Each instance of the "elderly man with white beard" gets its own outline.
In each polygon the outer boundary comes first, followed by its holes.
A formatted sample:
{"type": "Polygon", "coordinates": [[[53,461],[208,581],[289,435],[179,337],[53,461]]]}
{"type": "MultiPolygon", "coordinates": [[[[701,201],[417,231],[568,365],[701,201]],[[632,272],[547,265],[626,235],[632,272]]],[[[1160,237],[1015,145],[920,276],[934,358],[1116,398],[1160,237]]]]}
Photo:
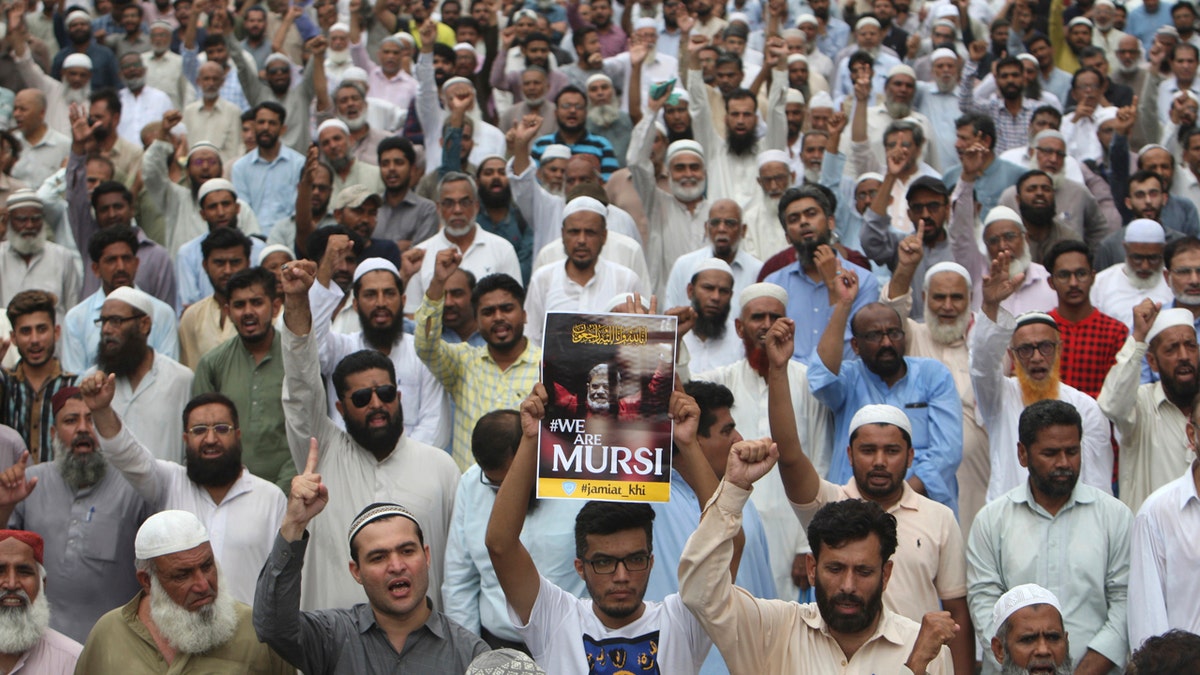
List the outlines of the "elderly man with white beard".
{"type": "MultiPolygon", "coordinates": [[[[603,73],[597,73],[587,78],[585,90],[588,98],[587,121],[586,132],[606,137],[612,145],[619,165],[624,168],[633,128],[641,119],[642,115],[640,107],[628,112],[621,110],[618,95],[609,76],[603,73]]],[[[631,47],[631,52],[638,47],[631,47]]]]}
{"type": "Polygon", "coordinates": [[[191,83],[183,76],[181,56],[170,50],[174,26],[167,21],[157,20],[150,25],[149,36],[153,51],[143,54],[147,71],[146,83],[163,91],[171,98],[173,108],[180,109],[195,100],[197,94],[191,83]]]}
{"type": "Polygon", "coordinates": [[[22,21],[9,30],[8,40],[13,60],[17,67],[17,71],[27,85],[41,90],[47,99],[46,114],[46,123],[52,128],[63,131],[69,127],[68,110],[72,103],[87,105],[90,96],[93,61],[84,53],[72,53],[63,61],[60,81],[45,73],[33,59],[29,44],[28,30],[22,21]]]}
{"type": "Polygon", "coordinates": [[[1125,263],[1107,268],[1097,274],[1090,294],[1092,303],[1102,312],[1124,323],[1132,330],[1134,323],[1133,308],[1148,298],[1161,305],[1168,305],[1174,298],[1163,273],[1164,266],[1165,232],[1159,223],[1146,219],[1133,220],[1124,230],[1125,263]]]}
{"type": "Polygon", "coordinates": [[[45,589],[52,612],[51,626],[76,641],[84,641],[97,620],[105,613],[125,602],[138,586],[134,573],[133,545],[137,529],[153,510],[117,471],[109,471],[105,457],[100,452],[88,409],[77,387],[64,387],[57,392],[51,401],[54,423],[50,435],[55,460],[27,468],[28,453],[0,476],[0,520],[12,528],[39,532],[47,539],[46,573],[56,581],[45,589]]]}
{"type": "Polygon", "coordinates": [[[0,530],[0,669],[6,673],[27,672],[42,675],[69,675],[74,673],[82,645],[49,627],[50,609],[44,590],[46,575],[44,568],[44,541],[37,533],[17,530],[0,530]]]}
{"type": "MultiPolygon", "coordinates": [[[[349,141],[354,157],[367,164],[378,165],[378,148],[381,142],[390,136],[388,132],[371,124],[366,84],[355,81],[344,81],[333,91],[333,104],[336,118],[344,123],[350,131],[349,141]]],[[[322,105],[319,99],[317,105],[322,105]]]]}
{"type": "Polygon", "coordinates": [[[956,121],[961,114],[957,92],[960,72],[957,52],[947,48],[938,48],[931,54],[933,82],[916,81],[916,93],[914,105],[917,112],[927,118],[932,131],[929,155],[933,166],[947,172],[959,162],[956,146],[956,121]]]}
{"type": "Polygon", "coordinates": [[[75,264],[78,256],[74,251],[48,240],[48,233],[44,219],[45,208],[42,200],[33,190],[21,189],[10,193],[6,200],[8,236],[0,245],[0,305],[6,306],[19,293],[25,290],[42,290],[54,293],[58,298],[56,309],[59,324],[65,320],[66,311],[78,303],[82,281],[75,264]]]}
{"type": "Polygon", "coordinates": [[[103,615],[93,629],[78,661],[79,672],[100,675],[111,673],[150,672],[196,673],[229,672],[235,663],[240,672],[291,674],[295,670],[270,648],[259,642],[252,626],[252,608],[235,600],[223,586],[224,579],[215,558],[208,531],[195,515],[185,511],[167,510],[148,518],[138,531],[134,546],[139,592],[126,604],[103,615]]]}
{"type": "Polygon", "coordinates": [[[1057,297],[1047,282],[1049,274],[1041,264],[1032,262],[1024,225],[1020,214],[1008,207],[998,206],[989,211],[980,229],[976,214],[973,193],[973,182],[961,178],[951,196],[952,213],[948,232],[955,259],[970,272],[973,286],[972,306],[978,306],[982,298],[980,286],[992,263],[1001,252],[1006,253],[1011,276],[1022,275],[1023,281],[1003,302],[1004,309],[1016,315],[1029,311],[1048,311],[1057,305],[1057,297]]]}
{"type": "MultiPolygon", "coordinates": [[[[780,150],[767,150],[758,154],[758,188],[752,190],[753,196],[749,205],[741,209],[745,229],[740,241],[739,250],[761,261],[786,248],[788,244],[778,218],[778,203],[784,192],[796,182],[797,177],[785,152],[780,150]]],[[[812,139],[826,140],[825,132],[811,132],[805,135],[806,145],[812,139]]]]}

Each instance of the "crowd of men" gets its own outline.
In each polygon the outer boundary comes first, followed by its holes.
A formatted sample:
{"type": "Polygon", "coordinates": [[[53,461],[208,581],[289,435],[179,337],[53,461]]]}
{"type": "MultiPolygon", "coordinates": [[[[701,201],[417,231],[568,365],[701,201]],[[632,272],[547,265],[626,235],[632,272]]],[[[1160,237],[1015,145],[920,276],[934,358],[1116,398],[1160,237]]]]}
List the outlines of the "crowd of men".
{"type": "Polygon", "coordinates": [[[265,0],[0,0],[0,528],[0,673],[867,673],[1200,673],[1200,344],[1200,15],[1193,0],[806,0],[265,0]],[[539,430],[547,411],[566,407],[627,422],[640,383],[604,362],[566,385],[541,383],[548,312],[668,314],[679,326],[671,394],[670,501],[653,504],[536,498],[539,430]]]}

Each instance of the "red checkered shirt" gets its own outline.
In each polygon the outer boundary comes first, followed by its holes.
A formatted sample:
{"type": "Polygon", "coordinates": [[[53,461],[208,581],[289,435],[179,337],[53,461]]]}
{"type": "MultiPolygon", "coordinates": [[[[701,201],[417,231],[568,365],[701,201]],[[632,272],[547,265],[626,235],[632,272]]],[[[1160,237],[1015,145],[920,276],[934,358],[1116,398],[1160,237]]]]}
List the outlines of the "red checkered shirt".
{"type": "Polygon", "coordinates": [[[1124,344],[1129,333],[1126,325],[1094,308],[1089,316],[1077,323],[1071,323],[1061,316],[1055,308],[1049,312],[1058,324],[1062,346],[1060,372],[1062,381],[1094,398],[1098,396],[1108,372],[1115,363],[1115,357],[1124,344]]]}

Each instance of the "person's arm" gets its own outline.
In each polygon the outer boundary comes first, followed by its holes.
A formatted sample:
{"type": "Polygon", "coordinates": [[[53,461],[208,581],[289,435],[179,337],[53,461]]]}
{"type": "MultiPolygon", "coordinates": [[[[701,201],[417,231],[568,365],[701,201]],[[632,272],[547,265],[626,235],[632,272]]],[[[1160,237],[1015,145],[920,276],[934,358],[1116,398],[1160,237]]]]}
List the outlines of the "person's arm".
{"type": "Polygon", "coordinates": [[[980,62],[986,53],[986,44],[981,49],[977,43],[973,43],[969,46],[969,60],[963,64],[962,75],[958,91],[959,109],[964,112],[983,112],[982,106],[977,104],[974,89],[979,78],[980,62]]]}
{"type": "Polygon", "coordinates": [[[1015,328],[1015,321],[1009,313],[1000,309],[1000,302],[1010,296],[1023,280],[1024,275],[1020,274],[1014,279],[1008,276],[1009,255],[1002,252],[992,264],[991,274],[984,280],[982,308],[976,313],[974,326],[968,336],[970,360],[970,374],[978,408],[985,420],[992,419],[1000,411],[1005,375],[1003,371],[1004,354],[1015,328]]]}
{"type": "MultiPolygon", "coordinates": [[[[771,83],[768,92],[768,108],[765,112],[767,126],[763,148],[785,150],[787,146],[786,96],[789,87],[787,76],[787,54],[786,47],[781,38],[771,38],[768,45],[771,56],[776,60],[771,72],[771,83]]],[[[762,71],[768,70],[764,64],[762,71]]]]}
{"type": "Polygon", "coordinates": [[[464,363],[456,355],[470,349],[466,344],[449,345],[442,338],[445,283],[458,268],[462,256],[454,247],[438,251],[427,250],[424,256],[435,255],[434,272],[420,306],[415,315],[414,347],[419,358],[442,383],[445,390],[453,395],[460,384],[464,363]]]}
{"type": "Polygon", "coordinates": [[[139,442],[127,428],[111,405],[115,392],[115,375],[95,372],[79,381],[79,385],[84,401],[91,413],[99,442],[100,449],[111,465],[115,467],[144,500],[160,509],[165,503],[168,478],[165,467],[161,466],[150,451],[139,442]]]}
{"type": "Polygon", "coordinates": [[[509,83],[507,69],[507,54],[515,41],[515,27],[509,26],[504,29],[501,35],[501,53],[492,62],[488,80],[489,85],[495,90],[509,92],[511,88],[509,83]]]}
{"type": "Polygon", "coordinates": [[[817,355],[823,366],[835,376],[840,373],[845,347],[845,332],[859,288],[859,280],[855,271],[842,269],[833,250],[827,246],[819,246],[814,256],[814,260],[827,284],[833,311],[817,345],[817,355]]]}
{"type": "MultiPolygon", "coordinates": [[[[415,69],[418,84],[415,110],[426,140],[427,168],[432,164],[428,160],[435,154],[430,151],[436,147],[437,141],[441,136],[442,120],[442,111],[438,98],[438,90],[433,69],[433,45],[436,41],[436,27],[431,19],[421,26],[422,46],[415,69]]],[[[440,161],[431,165],[436,166],[440,161]]]]}
{"type": "Polygon", "coordinates": [[[93,135],[100,123],[89,125],[85,110],[81,106],[71,105],[70,112],[72,143],[66,171],[68,214],[73,236],[84,261],[90,260],[87,249],[88,243],[98,229],[92,210],[86,182],[86,157],[88,153],[94,151],[97,145],[93,135]]]}
{"type": "Polygon", "coordinates": [[[301,441],[307,438],[324,438],[332,424],[328,417],[328,404],[319,362],[318,347],[310,334],[312,327],[312,316],[308,296],[311,285],[315,282],[317,263],[307,260],[287,262],[281,269],[280,279],[284,297],[284,328],[281,332],[284,372],[283,406],[291,453],[298,470],[306,465],[306,453],[301,441]]]}
{"type": "Polygon", "coordinates": [[[37,486],[39,479],[35,476],[26,478],[26,471],[30,456],[30,452],[24,451],[17,463],[0,472],[0,523],[8,524],[10,528],[14,527],[20,530],[21,522],[14,522],[13,515],[18,505],[28,497],[37,486]]]}
{"type": "Polygon", "coordinates": [[[447,96],[447,106],[450,112],[443,124],[443,149],[441,163],[438,169],[439,176],[443,176],[448,173],[462,171],[462,142],[466,113],[475,100],[472,95],[454,98],[447,96]]]}
{"type": "Polygon", "coordinates": [[[699,48],[693,49],[689,43],[689,57],[692,61],[692,67],[688,74],[686,86],[689,96],[689,111],[696,140],[700,142],[710,156],[722,152],[726,142],[716,132],[708,95],[708,85],[704,84],[703,76],[698,63],[699,48]]]}
{"type": "MultiPolygon", "coordinates": [[[[1121,437],[1128,437],[1134,434],[1139,420],[1137,405],[1138,388],[1140,384],[1141,366],[1148,348],[1144,338],[1153,319],[1148,323],[1145,319],[1155,316],[1159,311],[1152,299],[1146,298],[1133,310],[1134,324],[1133,331],[1117,354],[1115,363],[1106,376],[1097,400],[1100,410],[1114,425],[1121,437]]],[[[1122,446],[1123,453],[1132,462],[1132,448],[1122,446]]]]}
{"type": "MultiPolygon", "coordinates": [[[[875,263],[890,268],[895,268],[898,264],[898,252],[903,235],[891,227],[891,216],[886,213],[892,190],[897,180],[896,175],[889,170],[871,205],[863,214],[863,225],[860,236],[861,251],[875,263]]],[[[888,163],[893,164],[890,156],[888,163]]]]}
{"type": "Polygon", "coordinates": [[[1127,595],[1129,576],[1130,545],[1133,515],[1127,508],[1122,508],[1119,520],[1115,517],[1109,525],[1112,530],[1107,533],[1110,563],[1107,567],[1103,588],[1109,612],[1104,623],[1088,642],[1088,647],[1084,656],[1080,659],[1075,671],[1075,675],[1104,675],[1119,665],[1123,665],[1129,650],[1127,627],[1127,595]]]}
{"type": "Polygon", "coordinates": [[[766,349],[769,362],[768,377],[768,409],[771,437],[778,445],[780,474],[788,500],[796,504],[809,504],[816,499],[822,484],[821,477],[804,451],[797,427],[788,370],[794,350],[795,323],[787,317],[774,321],[766,336],[766,349]]]}
{"type": "Polygon", "coordinates": [[[927,407],[929,446],[922,452],[915,453],[908,481],[916,491],[956,510],[958,495],[955,476],[962,459],[962,403],[952,376],[946,366],[935,366],[940,372],[936,378],[931,378],[927,407]]]}
{"type": "Polygon", "coordinates": [[[1135,599],[1135,611],[1128,612],[1129,647],[1136,651],[1148,637],[1165,634],[1171,627],[1167,611],[1166,553],[1167,546],[1162,529],[1162,525],[1154,515],[1146,511],[1140,511],[1134,521],[1131,546],[1128,596],[1135,599]]]}
{"type": "Polygon", "coordinates": [[[658,188],[653,164],[650,158],[655,135],[657,131],[654,124],[657,114],[666,98],[666,94],[660,98],[651,100],[649,104],[650,114],[645,117],[633,131],[627,153],[627,167],[636,192],[648,217],[652,218],[655,214],[658,188]]]}
{"type": "Polygon", "coordinates": [[[287,39],[288,33],[294,25],[296,21],[305,11],[302,6],[294,4],[285,11],[282,16],[282,20],[274,33],[271,44],[273,52],[282,53],[286,53],[284,46],[287,39]]]}
{"type": "Polygon", "coordinates": [[[628,113],[635,126],[642,118],[642,94],[641,87],[643,75],[642,68],[647,52],[646,46],[631,40],[631,45],[629,50],[630,66],[628,85],[626,88],[628,113]]]}
{"type": "Polygon", "coordinates": [[[1109,185],[1114,204],[1123,220],[1131,220],[1135,217],[1133,213],[1125,204],[1128,193],[1128,180],[1131,172],[1129,146],[1129,137],[1138,120],[1137,104],[1138,100],[1135,95],[1133,105],[1119,110],[1109,150],[1109,158],[1110,166],[1109,185]]]}
{"type": "Polygon", "coordinates": [[[508,471],[496,497],[486,531],[485,543],[499,583],[510,606],[523,625],[528,623],[539,592],[540,576],[535,563],[519,537],[528,511],[529,496],[534,490],[537,468],[537,448],[540,425],[549,399],[544,386],[539,382],[521,405],[522,438],[508,471]]]}
{"type": "Polygon", "coordinates": [[[188,22],[181,37],[181,41],[183,50],[193,52],[193,63],[194,67],[192,73],[187,73],[187,54],[184,55],[185,61],[185,73],[194,84],[195,80],[195,68],[199,66],[196,65],[195,52],[197,45],[196,41],[200,18],[209,8],[209,0],[200,0],[194,3],[188,22]]]}
{"type": "Polygon", "coordinates": [[[324,112],[333,110],[332,102],[329,95],[328,80],[324,64],[328,44],[325,37],[319,35],[309,40],[305,46],[310,55],[302,80],[303,93],[307,99],[315,99],[315,110],[318,114],[324,112]]]}
{"type": "MultiPolygon", "coordinates": [[[[923,240],[924,232],[924,220],[918,224],[916,233],[905,238],[898,243],[895,256],[896,265],[887,289],[888,298],[895,300],[908,295],[910,299],[908,303],[911,312],[911,298],[912,282],[917,268],[923,258],[924,250],[923,240]]],[[[909,312],[905,312],[900,316],[908,316],[909,312]]]]}
{"type": "Polygon", "coordinates": [[[259,72],[255,64],[248,61],[242,48],[230,32],[224,36],[229,59],[233,62],[241,88],[251,106],[255,106],[270,97],[267,88],[259,76],[259,72]]]}
{"type": "Polygon", "coordinates": [[[951,196],[951,216],[947,233],[954,259],[967,268],[972,277],[972,283],[975,287],[982,282],[981,276],[988,263],[985,254],[980,251],[975,231],[976,216],[975,211],[974,182],[961,177],[951,196]]]}
{"type": "Polygon", "coordinates": [[[319,167],[319,147],[314,143],[308,150],[305,164],[302,170],[300,180],[298,184],[294,215],[296,232],[295,237],[295,247],[297,254],[303,257],[307,257],[307,240],[315,229],[312,214],[312,190],[313,172],[319,167]]]}

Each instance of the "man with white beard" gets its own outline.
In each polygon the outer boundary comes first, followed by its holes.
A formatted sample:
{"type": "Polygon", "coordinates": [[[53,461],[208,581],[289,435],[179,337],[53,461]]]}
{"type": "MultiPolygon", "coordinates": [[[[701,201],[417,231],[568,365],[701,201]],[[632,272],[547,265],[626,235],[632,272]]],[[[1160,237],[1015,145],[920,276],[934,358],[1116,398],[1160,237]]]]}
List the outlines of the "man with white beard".
{"type": "Polygon", "coordinates": [[[348,24],[339,21],[330,27],[328,33],[328,47],[325,54],[324,65],[325,73],[328,81],[329,93],[333,94],[333,88],[339,85],[343,80],[345,73],[349,68],[358,67],[354,64],[350,51],[350,28],[348,24]]]}
{"type": "Polygon", "coordinates": [[[1143,49],[1141,41],[1131,35],[1122,35],[1115,49],[1109,52],[1115,58],[1110,75],[1110,79],[1115,82],[1129,87],[1135,92],[1141,92],[1148,76],[1148,65],[1143,57],[1143,49]]]}
{"type": "MultiPolygon", "coordinates": [[[[198,69],[196,88],[200,95],[199,99],[188,103],[182,110],[182,121],[193,144],[204,142],[209,143],[216,148],[223,165],[229,166],[246,153],[240,131],[242,127],[242,111],[237,105],[221,96],[221,90],[225,72],[220,65],[214,62],[207,62],[198,69]]],[[[172,236],[167,241],[172,241],[179,238],[172,236]]],[[[183,237],[180,241],[186,241],[188,237],[183,237]]]]}
{"type": "Polygon", "coordinates": [[[146,83],[165,92],[170,97],[173,109],[181,109],[196,99],[196,90],[184,76],[182,69],[182,57],[170,49],[174,26],[166,21],[158,20],[150,25],[149,36],[153,51],[143,54],[146,70],[146,83]]]}
{"type": "Polygon", "coordinates": [[[27,672],[42,675],[69,675],[74,673],[82,645],[49,627],[50,613],[49,604],[43,591],[46,575],[44,568],[44,541],[37,533],[17,530],[0,530],[0,638],[0,669],[6,673],[27,672]]]}
{"type": "Polygon", "coordinates": [[[72,103],[87,105],[90,96],[93,65],[91,59],[85,54],[74,53],[67,56],[62,65],[62,82],[45,73],[32,57],[27,29],[22,21],[19,26],[10,29],[8,41],[11,45],[11,53],[18,72],[28,86],[39,89],[47,97],[46,122],[52,128],[62,131],[69,128],[69,108],[72,103]]]}
{"type": "MultiPolygon", "coordinates": [[[[1116,14],[1115,3],[1111,0],[1097,0],[1093,5],[1090,17],[1094,26],[1091,45],[1103,49],[1108,58],[1111,70],[1117,70],[1122,62],[1116,52],[1121,49],[1123,44],[1130,45],[1123,39],[1131,36],[1115,27],[1116,14]]],[[[1135,92],[1141,92],[1139,87],[1135,92]]]]}
{"type": "Polygon", "coordinates": [[[139,146],[142,145],[141,130],[148,124],[160,120],[164,113],[173,109],[170,99],[166,93],[148,84],[146,80],[146,69],[142,55],[134,50],[122,55],[119,60],[120,73],[124,86],[118,93],[123,113],[117,131],[122,138],[139,146]]]}
{"type": "Polygon", "coordinates": [[[368,75],[365,70],[356,66],[347,67],[338,82],[331,77],[328,78],[330,88],[334,89],[345,83],[359,83],[366,93],[366,120],[373,128],[390,132],[402,130],[407,112],[390,101],[371,95],[372,91],[368,75]]]}
{"type": "Polygon", "coordinates": [[[636,117],[622,110],[610,77],[602,72],[590,76],[586,82],[586,91],[588,99],[587,120],[587,132],[608,138],[613,147],[619,166],[624,167],[633,127],[641,118],[642,114],[640,110],[633,111],[636,117]]]}
{"type": "Polygon", "coordinates": [[[957,93],[960,72],[958,56],[952,49],[938,48],[931,54],[933,82],[917,81],[915,109],[928,119],[932,130],[930,156],[932,165],[946,172],[960,162],[956,148],[956,121],[961,115],[957,93]]]}
{"type": "Polygon", "coordinates": [[[1004,309],[1015,315],[1030,311],[1048,311],[1057,305],[1057,297],[1047,282],[1049,274],[1042,265],[1032,262],[1023,222],[1020,214],[1008,207],[998,206],[988,212],[980,230],[975,210],[973,182],[963,179],[957,183],[950,200],[952,212],[948,233],[955,259],[971,273],[973,291],[972,306],[977,306],[982,298],[980,286],[993,261],[1003,252],[1009,261],[1009,275],[1023,275],[1023,282],[1002,303],[1004,309]],[[980,238],[984,246],[980,248],[980,238]]]}
{"type": "Polygon", "coordinates": [[[344,123],[349,130],[349,142],[352,153],[356,159],[366,164],[378,165],[378,147],[383,140],[389,137],[389,133],[372,125],[369,119],[369,107],[366,86],[360,82],[344,81],[334,91],[332,101],[337,119],[344,123]]]}
{"type": "Polygon", "coordinates": [[[1133,308],[1147,298],[1163,305],[1169,305],[1173,296],[1163,274],[1164,259],[1163,255],[1166,244],[1165,232],[1160,224],[1152,220],[1139,218],[1126,227],[1124,235],[1125,263],[1108,268],[1098,273],[1090,293],[1092,304],[1102,312],[1124,323],[1132,330],[1134,323],[1133,308]]]}
{"type": "Polygon", "coordinates": [[[75,262],[78,256],[73,250],[47,240],[48,234],[44,219],[44,203],[33,190],[21,189],[10,193],[6,199],[8,236],[0,245],[0,305],[6,306],[20,291],[37,289],[54,293],[58,298],[57,321],[63,323],[67,310],[78,302],[82,281],[75,262]]]}
{"type": "Polygon", "coordinates": [[[186,673],[228,672],[234,663],[241,672],[291,674],[295,670],[266,645],[259,642],[252,626],[252,610],[223,589],[223,581],[206,528],[194,514],[178,510],[166,510],[147,519],[137,533],[134,548],[137,577],[141,589],[126,605],[106,613],[96,624],[79,658],[79,672],[94,673],[138,672],[171,672],[186,673]]]}
{"type": "MultiPolygon", "coordinates": [[[[749,206],[741,209],[745,230],[738,249],[761,261],[788,247],[783,228],[779,226],[778,203],[784,192],[797,182],[797,175],[792,170],[792,165],[785,151],[773,149],[760,152],[757,157],[758,166],[757,189],[752,190],[753,194],[749,206]]],[[[824,132],[811,132],[805,135],[805,144],[828,140],[824,132]]]]}

